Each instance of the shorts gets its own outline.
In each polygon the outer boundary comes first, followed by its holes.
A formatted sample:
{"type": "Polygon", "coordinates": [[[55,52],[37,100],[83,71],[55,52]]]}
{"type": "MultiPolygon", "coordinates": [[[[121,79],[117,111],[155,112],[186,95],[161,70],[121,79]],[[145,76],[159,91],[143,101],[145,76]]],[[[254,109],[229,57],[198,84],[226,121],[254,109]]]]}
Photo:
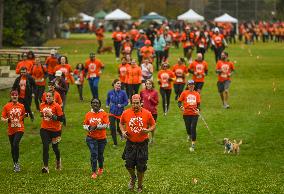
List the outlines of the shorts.
{"type": "Polygon", "coordinates": [[[204,82],[195,82],[194,85],[194,89],[195,91],[200,90],[201,90],[204,84],[204,82]]]}
{"type": "Polygon", "coordinates": [[[135,166],[138,172],[145,172],[147,169],[148,151],[148,139],[144,140],[146,141],[140,142],[132,142],[128,140],[127,140],[124,151],[122,157],[123,160],[125,160],[125,167],[128,169],[135,169],[135,166]]]}
{"type": "Polygon", "coordinates": [[[226,80],[223,82],[218,82],[220,81],[217,82],[218,92],[221,93],[225,91],[226,90],[228,90],[231,82],[230,80],[226,80]]]}

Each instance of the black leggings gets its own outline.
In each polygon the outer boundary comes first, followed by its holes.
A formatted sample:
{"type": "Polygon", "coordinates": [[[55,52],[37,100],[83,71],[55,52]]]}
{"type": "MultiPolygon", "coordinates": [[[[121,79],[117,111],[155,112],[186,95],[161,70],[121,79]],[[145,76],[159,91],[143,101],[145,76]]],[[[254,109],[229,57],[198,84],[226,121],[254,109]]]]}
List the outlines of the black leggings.
{"type": "Polygon", "coordinates": [[[121,46],[121,42],[114,41],[115,54],[116,58],[119,58],[120,54],[121,46]]]}
{"type": "Polygon", "coordinates": [[[176,96],[176,101],[177,99],[181,94],[183,91],[185,84],[174,84],[174,88],[176,96]]]}
{"type": "Polygon", "coordinates": [[[184,115],[183,117],[186,128],[187,133],[191,138],[192,141],[196,141],[196,129],[198,118],[198,116],[196,115],[184,115]]]}
{"type": "Polygon", "coordinates": [[[38,111],[40,107],[39,106],[42,101],[41,99],[43,94],[45,90],[45,86],[42,86],[36,85],[34,93],[35,95],[34,100],[35,98],[35,104],[38,111]]]}
{"type": "Polygon", "coordinates": [[[80,101],[81,100],[83,100],[83,85],[77,85],[78,90],[79,94],[80,101]]]}
{"type": "Polygon", "coordinates": [[[132,99],[131,98],[134,94],[138,94],[139,89],[140,85],[141,84],[127,84],[127,91],[128,99],[132,99]]]}
{"type": "Polygon", "coordinates": [[[20,98],[18,99],[19,103],[23,104],[25,109],[26,113],[28,113],[31,119],[34,119],[34,116],[31,110],[31,99],[30,102],[27,102],[27,100],[20,98]]]}
{"type": "Polygon", "coordinates": [[[24,133],[22,132],[17,132],[12,135],[8,135],[11,147],[11,152],[12,158],[14,163],[18,163],[19,155],[19,145],[22,137],[24,133]]]}
{"type": "Polygon", "coordinates": [[[119,126],[120,121],[121,120],[113,116],[109,116],[110,126],[111,133],[114,144],[115,145],[117,145],[117,130],[121,137],[122,135],[122,133],[119,126]]]}
{"type": "Polygon", "coordinates": [[[218,48],[214,47],[215,59],[216,62],[221,59],[221,53],[223,52],[224,48],[223,46],[219,47],[216,47],[218,48]]]}
{"type": "Polygon", "coordinates": [[[160,93],[162,97],[162,101],[163,109],[164,113],[168,112],[170,103],[170,99],[171,93],[172,90],[170,89],[166,89],[160,88],[160,93]]]}
{"type": "MultiPolygon", "coordinates": [[[[57,138],[57,137],[61,136],[61,131],[55,132],[46,130],[41,128],[40,131],[40,135],[42,140],[43,148],[43,160],[44,166],[48,167],[49,153],[49,145],[51,142],[53,138],[57,138]]],[[[60,152],[58,146],[59,142],[57,143],[52,145],[53,150],[56,156],[56,160],[59,161],[60,159],[60,152]]]]}

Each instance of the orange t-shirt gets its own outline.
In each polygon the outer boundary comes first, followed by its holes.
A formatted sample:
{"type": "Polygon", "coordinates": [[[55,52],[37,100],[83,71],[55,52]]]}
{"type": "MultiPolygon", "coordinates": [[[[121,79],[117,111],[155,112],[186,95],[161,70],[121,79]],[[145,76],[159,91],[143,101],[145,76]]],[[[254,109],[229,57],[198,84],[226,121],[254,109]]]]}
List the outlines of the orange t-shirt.
{"type": "Polygon", "coordinates": [[[196,82],[204,82],[205,72],[206,71],[208,71],[208,65],[206,61],[199,62],[195,60],[196,61],[194,61],[190,64],[189,69],[193,71],[195,73],[197,73],[197,75],[193,75],[192,79],[196,82]]]}
{"type": "Polygon", "coordinates": [[[224,37],[222,34],[216,35],[214,34],[212,38],[212,39],[214,42],[216,47],[221,47],[223,45],[223,41],[224,37]]]}
{"type": "Polygon", "coordinates": [[[154,48],[152,46],[146,47],[148,46],[143,46],[140,50],[140,52],[142,56],[143,60],[145,58],[150,58],[150,60],[153,56],[155,52],[154,48]]]}
{"type": "Polygon", "coordinates": [[[62,65],[60,64],[56,66],[54,70],[55,72],[59,70],[63,72],[62,73],[65,75],[65,79],[66,83],[73,83],[73,76],[72,78],[71,74],[73,71],[70,65],[68,64],[62,65]]]}
{"type": "Polygon", "coordinates": [[[45,86],[46,82],[45,79],[46,81],[45,76],[45,72],[47,71],[46,68],[40,65],[34,65],[31,70],[31,74],[35,81],[36,85],[41,86],[45,86]]]}
{"type": "MultiPolygon", "coordinates": [[[[62,106],[62,99],[60,95],[57,91],[54,91],[54,102],[55,102],[61,106],[62,106]]],[[[46,92],[44,92],[42,96],[42,100],[41,98],[42,102],[44,102],[46,101],[46,92]]]]}
{"type": "Polygon", "coordinates": [[[89,70],[88,71],[87,76],[88,80],[89,78],[98,77],[99,77],[101,73],[101,68],[104,67],[104,63],[103,65],[100,60],[96,59],[93,61],[92,62],[89,58],[87,61],[86,59],[85,65],[85,69],[89,70]]]}
{"type": "Polygon", "coordinates": [[[175,84],[184,84],[185,82],[185,77],[188,72],[187,67],[183,64],[181,65],[177,64],[173,66],[172,69],[172,73],[173,71],[176,77],[176,79],[174,83],[175,84]]]}
{"type": "Polygon", "coordinates": [[[16,74],[20,74],[20,70],[22,67],[26,67],[27,71],[27,73],[30,73],[31,69],[33,65],[34,64],[32,60],[22,60],[24,61],[20,61],[17,65],[16,70],[15,69],[16,74]]]}
{"type": "Polygon", "coordinates": [[[53,75],[55,72],[54,68],[55,70],[55,68],[58,64],[58,59],[55,57],[50,56],[48,57],[47,58],[45,63],[47,66],[47,70],[48,74],[49,74],[53,75]]]}
{"type": "Polygon", "coordinates": [[[122,83],[126,83],[127,79],[126,81],[127,74],[127,70],[130,66],[130,65],[126,63],[127,64],[122,65],[124,64],[120,64],[118,68],[119,74],[119,78],[122,83]]]}
{"type": "Polygon", "coordinates": [[[26,88],[27,78],[25,76],[21,76],[19,84],[20,88],[20,92],[19,97],[20,98],[24,99],[25,98],[25,94],[26,88]]]}
{"type": "Polygon", "coordinates": [[[198,115],[195,111],[200,103],[201,102],[200,98],[200,94],[198,92],[194,91],[184,90],[181,94],[178,100],[178,101],[183,103],[184,110],[183,115],[198,115]]]}
{"type": "Polygon", "coordinates": [[[131,40],[135,40],[136,37],[139,33],[140,32],[136,29],[132,29],[131,28],[130,33],[131,40]]]}
{"type": "Polygon", "coordinates": [[[218,80],[219,82],[223,82],[227,80],[230,80],[230,73],[234,70],[234,66],[232,62],[228,61],[225,61],[219,60],[216,65],[216,70],[221,70],[221,72],[222,73],[218,74],[218,80]]]}
{"type": "Polygon", "coordinates": [[[118,42],[122,41],[122,32],[118,31],[120,32],[115,31],[114,33],[113,31],[112,37],[114,41],[118,42]]]}
{"type": "Polygon", "coordinates": [[[173,79],[174,82],[175,77],[174,73],[170,70],[160,70],[158,73],[158,79],[160,82],[160,87],[164,89],[172,89],[172,81],[171,83],[170,78],[173,79]]]}
{"type": "Polygon", "coordinates": [[[102,28],[98,28],[98,30],[97,28],[95,32],[96,36],[96,39],[99,40],[103,40],[104,36],[104,29],[102,28]]]}
{"type": "Polygon", "coordinates": [[[141,68],[137,65],[133,66],[134,65],[129,65],[128,69],[127,70],[127,74],[126,78],[127,84],[138,84],[142,82],[142,72],[141,68]]]}
{"type": "Polygon", "coordinates": [[[24,132],[24,124],[23,120],[25,115],[25,110],[24,105],[18,102],[14,104],[13,102],[8,102],[3,108],[2,113],[2,117],[6,119],[9,118],[8,125],[8,129],[7,131],[8,135],[12,135],[17,132],[19,131],[24,132]]]}
{"type": "Polygon", "coordinates": [[[194,40],[195,34],[192,32],[188,33],[190,34],[184,32],[181,36],[181,40],[183,45],[183,48],[191,47],[194,46],[194,40]]]}
{"type": "MultiPolygon", "coordinates": [[[[103,111],[99,111],[98,113],[92,112],[94,111],[90,111],[85,115],[84,124],[84,125],[97,126],[95,125],[102,124],[109,124],[109,118],[107,113],[103,111]]],[[[87,133],[87,137],[88,136],[95,139],[106,139],[106,129],[101,129],[97,130],[93,130],[87,133]]]]}
{"type": "Polygon", "coordinates": [[[148,139],[148,133],[146,133],[142,132],[142,129],[145,128],[149,128],[149,126],[153,126],[155,123],[155,121],[151,113],[147,110],[143,108],[137,113],[134,112],[132,108],[129,108],[122,113],[121,118],[120,120],[121,124],[126,126],[125,128],[128,134],[129,140],[132,142],[142,142],[147,139],[148,139]]]}
{"type": "Polygon", "coordinates": [[[40,107],[40,111],[43,115],[41,124],[41,128],[51,131],[60,131],[61,129],[61,125],[60,121],[55,121],[48,117],[46,115],[51,112],[54,115],[58,116],[62,116],[63,114],[62,109],[58,103],[54,102],[52,104],[48,104],[44,102],[45,103],[41,103],[40,107]]]}

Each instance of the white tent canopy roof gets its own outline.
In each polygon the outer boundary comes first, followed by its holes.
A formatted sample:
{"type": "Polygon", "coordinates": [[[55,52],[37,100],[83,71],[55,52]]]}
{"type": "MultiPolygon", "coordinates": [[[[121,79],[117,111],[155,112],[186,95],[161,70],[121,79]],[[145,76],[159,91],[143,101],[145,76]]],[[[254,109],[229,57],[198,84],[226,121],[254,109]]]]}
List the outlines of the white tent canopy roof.
{"type": "Polygon", "coordinates": [[[95,18],[86,14],[81,12],[80,14],[79,12],[79,17],[80,17],[82,21],[91,21],[95,20],[95,18]]]}
{"type": "Polygon", "coordinates": [[[105,16],[105,20],[130,20],[131,18],[132,17],[128,14],[119,9],[117,9],[113,11],[105,16]]]}
{"type": "Polygon", "coordinates": [[[204,17],[196,13],[194,10],[190,9],[188,11],[182,14],[177,17],[178,20],[185,20],[194,22],[197,21],[203,21],[204,19],[204,17]]]}
{"type": "Polygon", "coordinates": [[[221,16],[215,18],[214,21],[217,22],[227,22],[236,23],[239,21],[237,19],[233,17],[226,13],[221,16]]]}

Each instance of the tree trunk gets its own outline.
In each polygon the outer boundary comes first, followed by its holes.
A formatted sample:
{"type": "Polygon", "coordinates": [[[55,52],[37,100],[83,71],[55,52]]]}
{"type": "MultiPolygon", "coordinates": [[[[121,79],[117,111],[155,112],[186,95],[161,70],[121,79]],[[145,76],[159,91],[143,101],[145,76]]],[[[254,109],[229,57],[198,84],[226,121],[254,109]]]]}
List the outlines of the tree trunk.
{"type": "Polygon", "coordinates": [[[54,0],[52,4],[51,5],[51,9],[49,22],[48,29],[48,38],[56,38],[60,37],[59,22],[59,13],[60,15],[59,7],[61,0],[54,0]]]}
{"type": "Polygon", "coordinates": [[[4,0],[0,0],[0,48],[4,47],[3,46],[3,24],[4,18],[3,20],[4,16],[4,0]]]}

